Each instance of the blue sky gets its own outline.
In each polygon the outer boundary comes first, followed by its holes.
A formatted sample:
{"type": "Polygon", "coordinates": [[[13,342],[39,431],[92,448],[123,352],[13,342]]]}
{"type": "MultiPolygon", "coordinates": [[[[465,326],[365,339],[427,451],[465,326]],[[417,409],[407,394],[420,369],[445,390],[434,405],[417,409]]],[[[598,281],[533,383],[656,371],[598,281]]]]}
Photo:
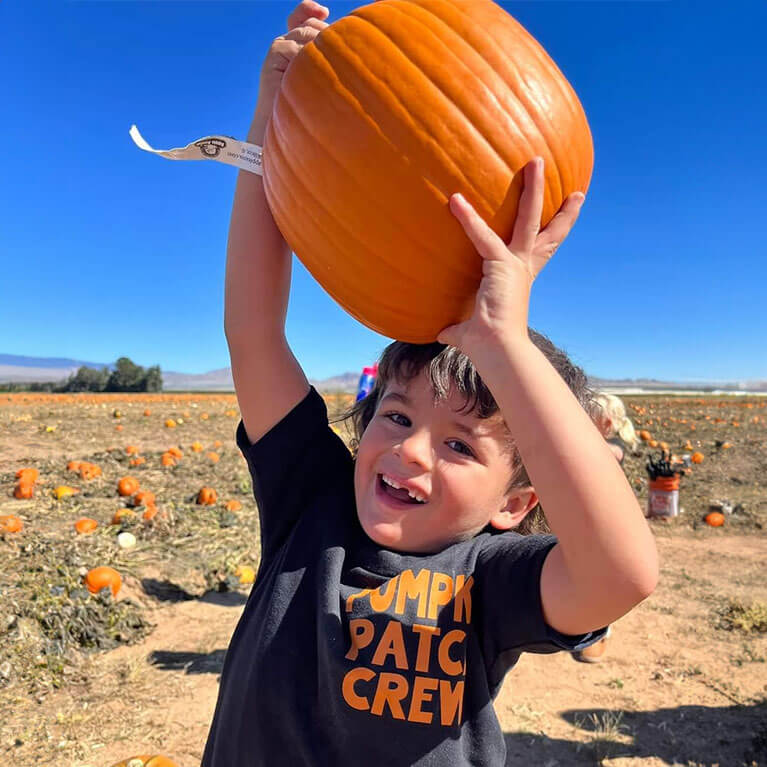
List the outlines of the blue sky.
{"type": "MultiPolygon", "coordinates": [[[[260,65],[272,39],[283,31],[290,2],[25,1],[0,3],[0,97],[4,154],[0,187],[0,353],[110,361],[125,354],[140,364],[195,373],[229,365],[222,325],[225,247],[236,169],[216,163],[175,163],[138,151],[127,134],[133,122],[155,148],[178,147],[211,132],[244,138],[256,100],[260,65]]],[[[767,2],[584,2],[502,2],[547,50],[579,94],[593,132],[596,166],[579,224],[534,285],[529,323],[564,348],[593,376],[700,380],[767,378],[765,287],[767,283],[767,249],[764,244],[767,161],[767,56],[767,2]]],[[[346,316],[296,260],[286,334],[309,377],[322,378],[372,363],[388,341],[346,316]]],[[[331,22],[363,3],[330,2],[331,22]]]]}

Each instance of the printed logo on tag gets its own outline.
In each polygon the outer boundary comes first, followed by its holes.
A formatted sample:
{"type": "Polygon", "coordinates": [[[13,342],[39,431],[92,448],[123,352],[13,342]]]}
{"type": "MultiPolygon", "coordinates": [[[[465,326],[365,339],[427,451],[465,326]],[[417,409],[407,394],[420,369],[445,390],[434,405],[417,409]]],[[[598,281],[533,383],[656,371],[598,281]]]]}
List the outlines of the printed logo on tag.
{"type": "Polygon", "coordinates": [[[221,139],[210,138],[196,142],[195,141],[195,146],[199,147],[203,155],[207,157],[217,157],[222,149],[226,147],[226,142],[221,139]]]}

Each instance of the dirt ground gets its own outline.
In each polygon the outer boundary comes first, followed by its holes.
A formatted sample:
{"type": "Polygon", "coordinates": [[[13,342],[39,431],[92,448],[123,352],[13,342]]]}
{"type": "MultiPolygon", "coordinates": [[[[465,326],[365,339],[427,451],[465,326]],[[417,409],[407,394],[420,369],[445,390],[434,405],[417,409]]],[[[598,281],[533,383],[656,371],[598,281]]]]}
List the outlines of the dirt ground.
{"type": "MultiPolygon", "coordinates": [[[[0,756],[16,766],[106,767],[135,754],[164,753],[182,767],[198,766],[212,715],[225,651],[250,589],[233,575],[239,565],[258,566],[258,530],[248,471],[233,440],[238,414],[231,395],[0,395],[0,515],[15,514],[25,523],[21,532],[0,535],[0,756]],[[111,516],[128,502],[116,493],[117,480],[128,473],[156,495],[160,514],[146,522],[139,513],[115,525],[111,516]],[[103,563],[120,571],[124,580],[116,601],[83,593],[80,572],[103,563]],[[40,471],[32,499],[13,498],[17,469],[34,467],[40,471]],[[103,475],[87,481],[65,467],[71,459],[99,464],[103,475]],[[97,519],[100,528],[88,536],[76,535],[71,524],[82,515],[97,519]],[[194,502],[201,486],[215,487],[219,497],[213,506],[194,502]],[[175,466],[161,466],[160,455],[173,445],[184,453],[175,466]],[[123,550],[114,543],[120,530],[135,534],[137,546],[123,550]],[[58,501],[52,492],[64,484],[79,491],[58,501]],[[240,510],[226,511],[227,500],[240,501],[240,510]]],[[[567,654],[525,655],[507,678],[495,705],[507,740],[508,765],[567,765],[742,767],[767,764],[767,592],[764,567],[767,551],[767,428],[764,398],[624,397],[636,425],[680,455],[697,451],[704,457],[682,481],[680,516],[668,521],[651,521],[662,563],[660,585],[649,599],[613,626],[603,663],[580,664],[567,654]],[[725,525],[714,529],[703,521],[713,504],[725,508],[725,525]]],[[[647,497],[645,462],[652,449],[647,440],[626,462],[626,473],[644,507],[647,497]]],[[[347,399],[327,396],[330,413],[338,412],[347,399]]]]}

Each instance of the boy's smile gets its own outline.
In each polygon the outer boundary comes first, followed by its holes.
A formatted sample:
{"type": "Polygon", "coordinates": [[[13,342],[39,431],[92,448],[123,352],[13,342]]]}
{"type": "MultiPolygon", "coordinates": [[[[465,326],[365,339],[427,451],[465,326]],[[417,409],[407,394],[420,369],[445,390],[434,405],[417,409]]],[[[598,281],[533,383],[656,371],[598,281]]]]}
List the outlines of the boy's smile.
{"type": "Polygon", "coordinates": [[[505,494],[511,473],[506,426],[499,414],[483,419],[475,415],[459,413],[465,399],[453,390],[446,401],[435,402],[427,374],[423,372],[406,385],[391,382],[382,394],[375,413],[360,440],[355,467],[355,494],[358,517],[366,534],[379,545],[404,552],[423,553],[439,551],[452,543],[470,538],[490,524],[499,529],[507,529],[517,524],[524,515],[513,514],[519,503],[517,493],[505,494]]]}

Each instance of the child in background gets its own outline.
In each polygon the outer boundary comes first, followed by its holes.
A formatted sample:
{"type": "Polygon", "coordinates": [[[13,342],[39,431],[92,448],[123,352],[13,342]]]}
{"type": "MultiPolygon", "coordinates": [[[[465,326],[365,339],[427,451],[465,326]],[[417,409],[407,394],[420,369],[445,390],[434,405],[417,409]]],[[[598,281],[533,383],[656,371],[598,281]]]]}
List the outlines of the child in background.
{"type": "Polygon", "coordinates": [[[632,422],[627,415],[624,404],[620,398],[611,394],[600,392],[595,395],[594,400],[596,408],[596,420],[597,426],[605,437],[619,462],[622,466],[627,452],[635,453],[639,440],[632,422]]]}
{"type": "MultiPolygon", "coordinates": [[[[653,537],[626,479],[586,411],[585,378],[553,345],[527,328],[531,282],[574,225],[583,195],[572,195],[545,229],[539,232],[543,195],[542,160],[525,166],[523,191],[511,241],[506,246],[458,194],[448,204],[484,262],[473,317],[441,332],[435,344],[391,344],[383,354],[373,392],[359,403],[360,435],[354,457],[329,427],[326,407],[290,350],[284,330],[290,283],[291,254],[272,218],[259,175],[238,174],[227,255],[225,326],[241,417],[236,440],[248,463],[260,514],[261,558],[257,577],[227,651],[217,703],[203,758],[202,767],[240,767],[320,765],[504,765],[506,745],[492,704],[504,677],[523,652],[576,651],[599,639],[607,626],[652,593],[657,579],[657,557],[653,537]],[[541,507],[554,535],[538,533],[541,507]]],[[[263,65],[259,100],[248,140],[261,146],[282,75],[292,57],[325,27],[328,9],[305,0],[288,16],[289,33],[275,40],[263,65]]]]}

